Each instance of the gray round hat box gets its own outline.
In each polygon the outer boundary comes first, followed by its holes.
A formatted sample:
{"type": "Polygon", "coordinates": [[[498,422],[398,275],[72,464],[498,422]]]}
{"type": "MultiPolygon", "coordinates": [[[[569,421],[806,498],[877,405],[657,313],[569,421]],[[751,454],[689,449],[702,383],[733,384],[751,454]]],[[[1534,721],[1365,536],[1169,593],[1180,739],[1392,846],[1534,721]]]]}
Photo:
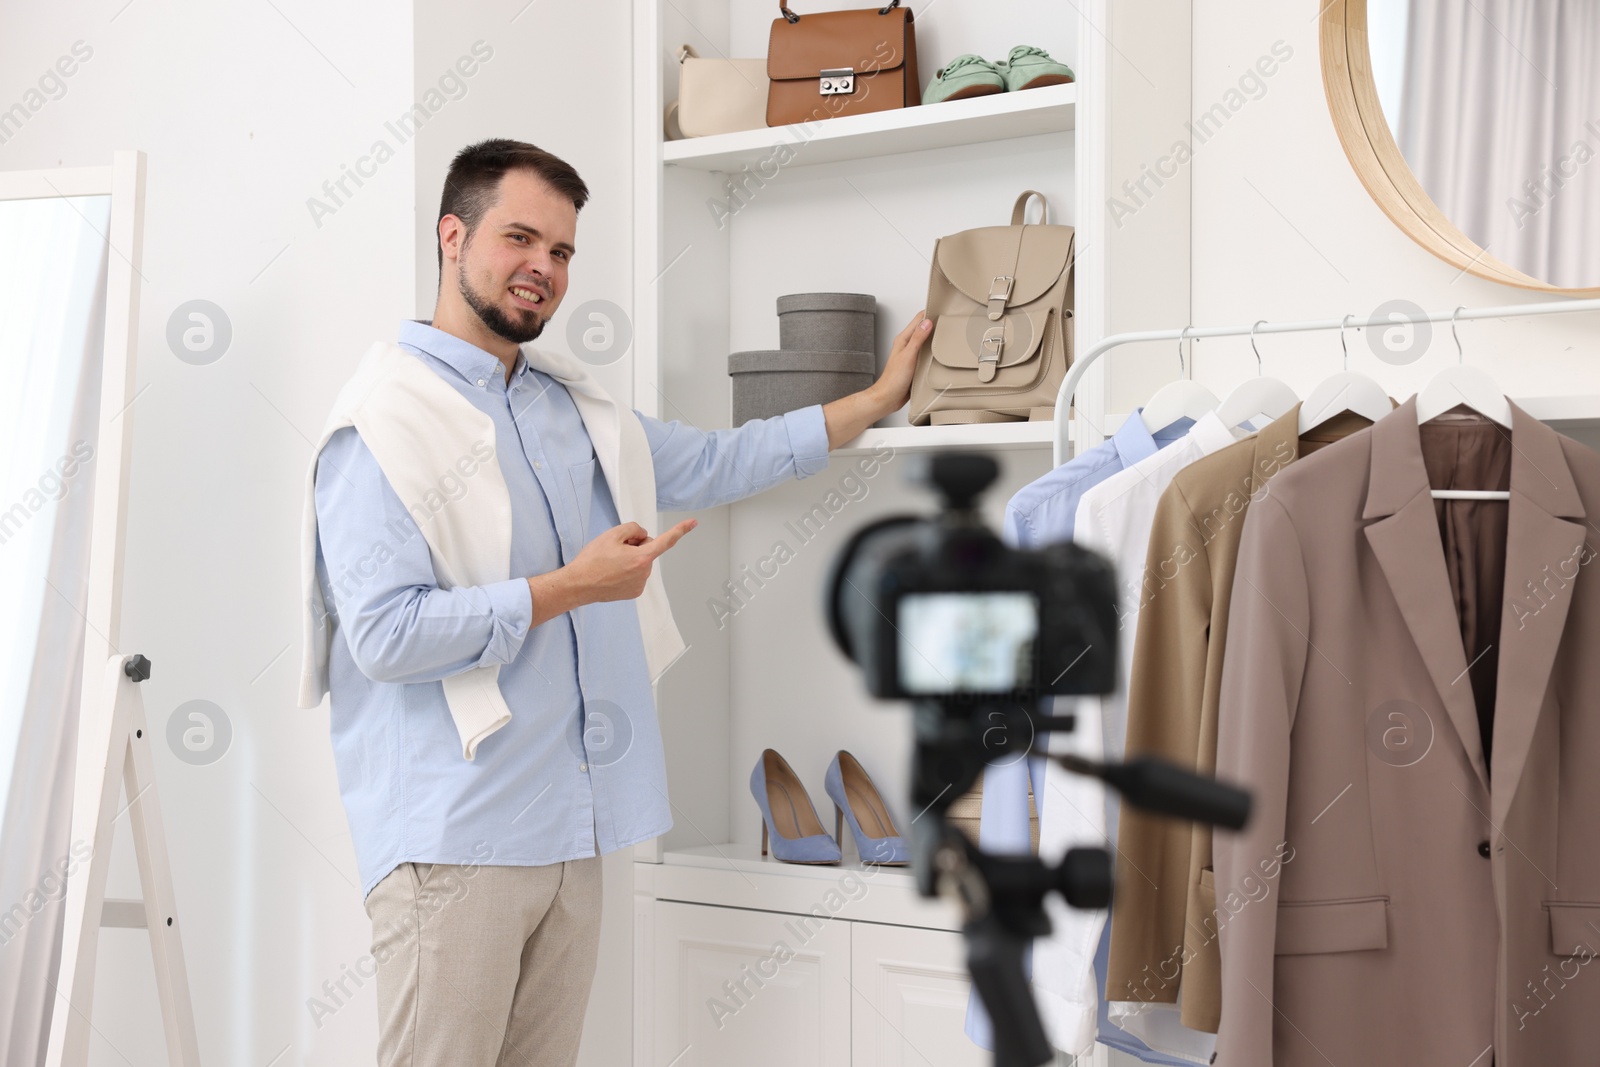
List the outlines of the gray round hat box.
{"type": "Polygon", "coordinates": [[[876,298],[870,294],[834,293],[811,293],[780,296],[777,301],[780,331],[780,349],[737,352],[729,356],[729,372],[732,382],[732,418],[734,425],[841,398],[870,385],[876,375],[876,298]]]}
{"type": "Polygon", "coordinates": [[[801,351],[875,351],[876,297],[870,294],[840,293],[803,293],[779,296],[776,303],[779,322],[780,349],[801,351]]]}

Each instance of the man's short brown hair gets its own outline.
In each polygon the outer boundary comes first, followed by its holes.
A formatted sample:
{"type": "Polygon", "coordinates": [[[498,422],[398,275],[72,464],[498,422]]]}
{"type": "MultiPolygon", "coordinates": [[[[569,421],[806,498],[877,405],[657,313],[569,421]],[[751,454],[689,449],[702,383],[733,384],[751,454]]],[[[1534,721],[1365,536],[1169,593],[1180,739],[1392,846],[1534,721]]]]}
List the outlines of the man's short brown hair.
{"type": "MultiPolygon", "coordinates": [[[[446,176],[437,223],[447,215],[455,215],[463,221],[468,241],[485,213],[495,201],[500,181],[508,171],[521,169],[535,172],[559,193],[572,201],[576,210],[581,211],[589,196],[587,186],[572,166],[556,156],[526,142],[497,138],[469,145],[456,154],[446,176]]],[[[442,273],[442,246],[437,246],[438,262],[442,273]]]]}

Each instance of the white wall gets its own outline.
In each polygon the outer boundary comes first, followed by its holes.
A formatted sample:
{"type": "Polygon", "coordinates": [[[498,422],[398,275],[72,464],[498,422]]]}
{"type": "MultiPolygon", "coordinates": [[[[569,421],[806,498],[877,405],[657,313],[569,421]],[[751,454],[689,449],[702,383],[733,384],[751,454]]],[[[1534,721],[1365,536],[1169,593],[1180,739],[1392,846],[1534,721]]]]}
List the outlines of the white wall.
{"type": "MultiPolygon", "coordinates": [[[[1221,100],[1251,65],[1280,39],[1291,50],[1258,99],[1248,99],[1193,156],[1194,321],[1206,325],[1370,315],[1388,299],[1407,299],[1429,310],[1542,301],[1548,298],[1465,275],[1416,246],[1382,214],[1360,183],[1343,153],[1325,101],[1319,63],[1317,5],[1250,0],[1196,0],[1194,7],[1194,108],[1197,115],[1221,100]]],[[[1526,320],[1487,320],[1458,326],[1467,362],[1485,367],[1512,397],[1600,391],[1600,363],[1594,358],[1595,315],[1526,320]]],[[[1302,395],[1343,364],[1339,341],[1331,334],[1258,338],[1267,373],[1283,378],[1302,395]]],[[[1402,399],[1457,355],[1446,324],[1412,353],[1417,361],[1399,367],[1378,360],[1364,332],[1349,331],[1350,369],[1371,374],[1402,399]]],[[[1213,340],[1198,345],[1197,378],[1218,389],[1227,389],[1256,368],[1246,340],[1213,340]]],[[[1412,342],[1398,334],[1401,348],[1412,342]]]]}
{"type": "MultiPolygon", "coordinates": [[[[464,143],[491,135],[533,140],[574,162],[591,187],[568,304],[544,339],[561,348],[571,311],[593,297],[631,305],[630,78],[594,78],[595,57],[627,55],[629,3],[382,4],[293,0],[225,8],[163,0],[116,0],[60,10],[8,1],[0,9],[0,107],[7,107],[79,39],[93,54],[0,148],[0,169],[107,164],[113,147],[141,147],[149,156],[143,298],[125,591],[127,648],[150,655],[155,673],[145,688],[148,720],[159,734],[178,705],[201,698],[221,707],[234,733],[227,753],[209,766],[192,766],[157,748],[203,1061],[254,1066],[370,1062],[377,1027],[371,980],[334,999],[322,990],[369,952],[370,929],[329,750],[326,712],[295,709],[299,657],[298,550],[303,478],[331,398],[372,339],[393,337],[402,318],[431,316],[434,281],[432,225],[447,160],[464,143]],[[197,367],[176,359],[165,342],[167,319],[179,304],[198,297],[220,305],[232,325],[231,347],[213,364],[197,367]],[[440,81],[479,41],[493,53],[467,76],[440,81]],[[398,123],[420,101],[433,113],[415,134],[398,123]],[[314,1020],[310,997],[338,1008],[314,1020]]],[[[133,931],[108,931],[102,943],[92,1063],[165,1062],[147,943],[133,931]]],[[[631,869],[624,853],[608,861],[604,962],[585,1041],[584,1063],[621,1062],[628,1047],[631,869]]],[[[110,893],[139,895],[130,847],[119,840],[110,893]]],[[[625,396],[631,369],[627,359],[600,373],[625,396]]]]}
{"type": "MultiPolygon", "coordinates": [[[[368,149],[411,98],[411,4],[296,0],[220,5],[144,0],[44,5],[5,0],[0,12],[0,107],[8,107],[79,39],[93,54],[0,148],[0,169],[107,164],[114,148],[137,147],[149,154],[146,223],[128,529],[124,648],[150,656],[154,675],[143,687],[151,729],[160,737],[177,706],[201,698],[220,706],[234,732],[224,757],[205,767],[180,762],[163,743],[155,746],[203,1062],[253,1067],[370,1062],[376,1025],[370,986],[318,1030],[305,1005],[313,990],[368,951],[370,932],[331,761],[326,712],[297,710],[299,534],[303,477],[333,393],[373,337],[389,336],[411,308],[415,275],[410,148],[403,148],[317,226],[305,202],[368,149]],[[166,320],[179,304],[198,297],[215,302],[232,322],[232,344],[216,363],[199,367],[180,361],[166,345],[166,320]]],[[[91,1064],[166,1063],[144,933],[109,929],[103,936],[91,1064]]],[[[123,826],[109,887],[113,895],[138,896],[137,876],[123,826]]]]}

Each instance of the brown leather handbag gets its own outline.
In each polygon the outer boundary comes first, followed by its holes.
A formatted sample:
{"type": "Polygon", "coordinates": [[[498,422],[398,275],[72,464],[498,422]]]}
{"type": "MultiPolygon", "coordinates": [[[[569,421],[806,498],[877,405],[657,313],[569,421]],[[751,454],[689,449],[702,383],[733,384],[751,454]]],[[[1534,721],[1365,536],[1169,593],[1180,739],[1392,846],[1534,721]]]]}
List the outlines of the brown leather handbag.
{"type": "Polygon", "coordinates": [[[765,119],[769,127],[920,105],[921,96],[912,12],[896,0],[881,9],[844,10],[798,15],[780,0],[781,17],[772,22],[766,68],[770,82],[765,119]]]}
{"type": "Polygon", "coordinates": [[[925,311],[935,322],[933,334],[919,356],[912,383],[908,418],[913,425],[1000,422],[1051,419],[1058,391],[1073,356],[1074,268],[1074,228],[1048,224],[1048,203],[1041,193],[1028,189],[1016,199],[1010,225],[968,229],[936,241],[925,311]],[[1036,195],[1044,206],[1040,224],[1023,223],[1026,203],[1036,195]]]}

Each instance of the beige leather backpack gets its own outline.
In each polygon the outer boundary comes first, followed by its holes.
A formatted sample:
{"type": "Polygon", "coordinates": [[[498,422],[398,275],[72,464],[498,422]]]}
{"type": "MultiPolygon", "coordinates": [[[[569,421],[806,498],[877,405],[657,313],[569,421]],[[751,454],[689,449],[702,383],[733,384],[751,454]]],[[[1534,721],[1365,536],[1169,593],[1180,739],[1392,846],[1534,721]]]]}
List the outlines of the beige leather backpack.
{"type": "Polygon", "coordinates": [[[1048,201],[1038,191],[1026,190],[1016,199],[1010,225],[975,228],[944,237],[936,242],[926,307],[927,315],[935,320],[933,335],[921,353],[912,380],[909,419],[913,425],[1047,420],[1053,418],[1056,395],[1073,357],[1074,228],[1048,224],[1048,201]],[[1037,195],[1043,206],[1040,224],[1023,223],[1026,204],[1037,195]]]}

